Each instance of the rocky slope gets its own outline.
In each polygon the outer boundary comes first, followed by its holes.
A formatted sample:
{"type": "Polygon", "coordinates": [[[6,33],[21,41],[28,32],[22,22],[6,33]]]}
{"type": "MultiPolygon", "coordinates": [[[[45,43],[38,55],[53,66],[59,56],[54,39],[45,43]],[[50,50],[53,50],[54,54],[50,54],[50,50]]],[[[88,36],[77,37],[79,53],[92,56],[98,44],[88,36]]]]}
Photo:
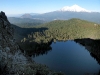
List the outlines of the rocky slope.
{"type": "Polygon", "coordinates": [[[0,75],[61,75],[63,74],[59,73],[52,72],[48,69],[46,65],[44,65],[38,64],[28,59],[28,55],[27,58],[21,51],[19,48],[19,47],[16,43],[14,37],[13,39],[14,35],[14,30],[7,18],[4,12],[1,11],[0,16],[0,75]]]}

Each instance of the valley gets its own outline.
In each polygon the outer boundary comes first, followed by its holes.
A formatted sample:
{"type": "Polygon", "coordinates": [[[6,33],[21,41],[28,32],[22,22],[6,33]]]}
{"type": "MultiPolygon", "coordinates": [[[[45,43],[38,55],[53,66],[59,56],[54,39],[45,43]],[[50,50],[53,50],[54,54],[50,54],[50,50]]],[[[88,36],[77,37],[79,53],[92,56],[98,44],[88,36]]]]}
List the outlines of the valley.
{"type": "MultiPolygon", "coordinates": [[[[7,17],[6,15],[2,10],[0,13],[0,75],[100,75],[100,24],[100,13],[99,8],[95,7],[92,6],[94,5],[90,5],[89,6],[90,2],[84,2],[89,4],[86,6],[84,5],[81,7],[76,4],[70,6],[70,3],[66,3],[69,5],[65,6],[60,3],[61,7],[56,3],[53,5],[54,4],[52,3],[56,1],[50,2],[49,1],[50,5],[43,0],[43,4],[41,7],[42,1],[33,1],[35,0],[28,2],[24,5],[24,1],[19,2],[15,8],[9,9],[10,11],[6,10],[4,11],[7,11],[7,15],[14,15],[7,17]],[[29,3],[30,3],[28,8],[25,6],[29,3]],[[83,7],[83,6],[87,8],[87,9],[84,8],[83,7]],[[90,7],[92,9],[88,10],[90,7]]],[[[8,9],[11,5],[13,4],[9,4],[8,9]]]]}
{"type": "MultiPolygon", "coordinates": [[[[70,62],[75,59],[78,61],[87,61],[86,63],[88,64],[88,60],[89,60],[91,59],[91,62],[94,62],[95,66],[96,65],[100,64],[99,61],[100,61],[99,54],[96,53],[100,53],[99,52],[98,48],[99,50],[98,44],[99,46],[100,33],[99,35],[100,28],[100,24],[94,23],[95,22],[90,22],[88,21],[75,18],[73,18],[69,20],[57,20],[42,24],[43,25],[34,26],[30,28],[22,28],[18,27],[21,29],[16,28],[14,33],[22,37],[20,38],[15,38],[17,39],[15,40],[20,39],[18,42],[19,45],[21,50],[27,55],[33,57],[33,61],[34,59],[36,62],[48,65],[50,68],[54,70],[50,64],[47,59],[48,59],[47,57],[51,57],[48,55],[51,51],[51,56],[53,54],[53,56],[56,60],[57,59],[59,58],[55,58],[55,54],[58,53],[59,52],[62,53],[64,51],[66,51],[66,45],[63,44],[68,42],[69,47],[67,49],[71,49],[69,48],[71,46],[78,50],[79,54],[77,55],[81,55],[80,54],[84,57],[79,60],[76,58],[71,58],[71,55],[70,58],[72,60],[68,61],[70,62]],[[86,47],[86,50],[89,51],[89,52],[84,53],[84,48],[81,48],[79,45],[79,48],[76,48],[76,45],[74,45],[69,42],[70,41],[70,40],[75,41],[77,43],[78,43],[84,47],[86,47]],[[81,59],[85,59],[85,54],[87,54],[90,53],[91,56],[86,56],[90,58],[89,59],[87,60],[83,60],[81,59]],[[60,47],[64,50],[63,51],[59,50],[57,47],[62,46],[60,47]],[[92,60],[92,57],[99,63],[97,64],[95,64],[95,60],[92,60]],[[56,53],[53,53],[52,53],[54,50],[55,47],[56,53]],[[55,43],[56,45],[56,47],[51,44],[55,43]],[[63,43],[58,46],[57,43],[63,43]],[[81,53],[81,51],[83,51],[83,55],[81,53]],[[65,49],[62,48],[63,46],[65,49]],[[44,59],[41,61],[39,60],[44,59]],[[57,52],[57,49],[59,51],[57,52]],[[89,49],[88,47],[89,45],[89,49]],[[96,52],[95,50],[96,48],[96,52]],[[18,30],[20,31],[17,31],[18,30]],[[18,34],[19,33],[21,34],[18,34]],[[43,62],[44,61],[46,62],[43,62]]],[[[67,72],[71,69],[67,70],[61,70],[63,72],[67,74],[72,74],[71,72],[67,72]]],[[[78,75],[81,75],[81,73],[85,74],[87,72],[83,72],[86,70],[84,69],[85,70],[80,72],[75,73],[78,75]]],[[[61,61],[59,60],[66,61],[62,59],[53,61],[54,60],[49,59],[52,60],[49,62],[53,62],[58,63],[55,61],[61,61]]],[[[88,72],[92,73],[91,70],[92,69],[88,67],[89,68],[88,72]]],[[[60,70],[56,70],[56,66],[55,69],[56,71],[60,71],[60,70]]],[[[68,51],[67,54],[68,53],[71,51],[67,50],[68,51]]],[[[60,64],[65,64],[64,62],[60,64]]],[[[67,69],[68,68],[64,67],[63,68],[67,69]]],[[[59,67],[59,69],[62,68],[62,67],[59,67]]],[[[82,67],[82,68],[86,68],[87,67],[82,67]]],[[[76,66],[80,66],[82,65],[78,65],[76,66]]],[[[14,35],[17,37],[19,36],[14,35]]],[[[59,55],[62,56],[62,55],[63,54],[59,55]]],[[[64,55],[68,56],[66,54],[64,55]]],[[[63,57],[64,59],[66,58],[64,57],[63,57]]],[[[71,65],[73,64],[68,64],[71,65]]],[[[71,66],[70,68],[72,69],[71,66]]],[[[96,72],[98,71],[93,71],[96,72]]],[[[72,50],[74,50],[73,48],[72,50]]],[[[77,52],[76,50],[75,52],[77,52]]],[[[68,65],[67,63],[66,65],[68,65]]],[[[96,66],[95,68],[97,68],[96,66]]],[[[78,69],[77,67],[76,69],[78,69]]],[[[14,26],[15,28],[15,25],[14,26]]],[[[75,74],[74,72],[73,73],[75,74]]]]}
{"type": "MultiPolygon", "coordinates": [[[[72,18],[67,20],[64,19],[60,20],[60,19],[44,21],[45,20],[32,19],[32,17],[24,18],[26,17],[22,18],[10,18],[12,17],[8,18],[10,22],[11,22],[13,27],[15,31],[15,36],[14,36],[21,50],[24,54],[29,56],[34,58],[33,59],[33,61],[35,57],[35,61],[39,58],[36,58],[41,56],[42,54],[44,57],[46,53],[48,55],[45,57],[48,57],[49,52],[51,52],[54,47],[52,47],[52,43],[61,42],[63,41],[66,42],[70,40],[76,40],[74,41],[78,42],[77,39],[81,39],[80,40],[89,38],[90,39],[94,40],[98,40],[100,39],[100,35],[99,30],[100,32],[100,26],[99,22],[93,22],[92,20],[92,22],[85,20],[84,20],[77,18],[73,18],[69,17],[72,18]]],[[[95,58],[97,61],[98,63],[99,59],[94,55],[94,51],[91,56],[95,58]]],[[[54,70],[48,63],[44,62],[43,64],[46,64],[54,70]]],[[[65,72],[63,69],[62,72],[72,74],[69,72],[65,72]]],[[[56,68],[55,67],[55,70],[58,71],[60,70],[56,70],[56,68]]],[[[33,16],[37,16],[39,15],[35,15],[33,16]]],[[[40,60],[38,63],[41,62],[40,60]]],[[[72,45],[73,47],[75,46],[73,45],[72,45]]],[[[55,56],[56,55],[52,56],[55,57],[55,56]]],[[[88,61],[86,60],[85,60],[83,61],[88,61]]],[[[89,72],[91,72],[90,69],[89,72]]],[[[78,75],[78,72],[76,74],[78,75]]],[[[81,59],[83,59],[82,57],[81,59]]],[[[62,68],[61,66],[60,68],[62,68]]],[[[94,44],[93,45],[94,47],[94,44]]],[[[90,53],[91,55],[91,52],[90,53]]],[[[79,74],[80,75],[80,72],[79,74]]]]}
{"type": "MultiPolygon", "coordinates": [[[[52,43],[61,42],[63,41],[66,42],[70,40],[76,40],[74,41],[78,42],[77,39],[83,40],[89,38],[86,42],[85,43],[89,43],[88,42],[89,39],[96,40],[99,40],[100,38],[100,32],[99,34],[100,28],[100,24],[93,22],[88,21],[79,19],[77,18],[71,18],[73,19],[65,20],[56,20],[49,22],[41,24],[41,25],[29,27],[27,26],[22,28],[18,27],[16,28],[14,24],[15,30],[15,37],[17,41],[18,39],[18,42],[17,42],[20,47],[20,48],[22,51],[23,52],[27,55],[33,57],[33,59],[41,56],[42,55],[43,55],[47,54],[48,56],[48,53],[52,51],[53,47],[52,48],[52,43]],[[20,37],[22,38],[19,38],[20,37]]],[[[99,59],[95,56],[94,55],[94,51],[93,54],[91,56],[95,58],[97,61],[98,63],[99,59]]],[[[50,67],[52,66],[47,65],[50,67]]],[[[63,69],[62,72],[64,72],[63,69]]],[[[82,45],[84,46],[83,43],[82,45]]],[[[93,46],[95,45],[94,43],[93,46]]],[[[84,44],[84,40],[83,42],[84,44]]],[[[74,46],[73,44],[72,46],[74,46]]],[[[48,57],[47,55],[46,57],[48,57]]],[[[86,61],[85,59],[84,61],[86,61]]],[[[90,70],[89,72],[91,72],[90,70]]],[[[90,53],[91,55],[91,52],[90,53]]]]}

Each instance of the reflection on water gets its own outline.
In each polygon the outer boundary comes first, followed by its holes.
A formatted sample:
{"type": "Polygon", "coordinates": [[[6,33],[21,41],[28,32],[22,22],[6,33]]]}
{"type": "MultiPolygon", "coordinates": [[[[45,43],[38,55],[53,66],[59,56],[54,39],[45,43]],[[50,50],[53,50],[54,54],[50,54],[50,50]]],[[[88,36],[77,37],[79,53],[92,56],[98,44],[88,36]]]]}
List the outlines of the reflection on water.
{"type": "Polygon", "coordinates": [[[91,39],[87,38],[89,39],[76,39],[75,42],[76,42],[83,46],[89,51],[91,56],[95,58],[98,63],[100,64],[100,40],[95,40],[91,39]]]}
{"type": "Polygon", "coordinates": [[[36,57],[40,55],[47,54],[48,54],[48,52],[52,50],[52,49],[51,45],[50,47],[51,43],[47,44],[43,44],[37,45],[37,48],[39,49],[34,49],[32,52],[34,53],[30,54],[34,57],[36,57]]]}
{"type": "Polygon", "coordinates": [[[99,63],[100,65],[100,40],[84,39],[75,39],[74,41],[60,42],[53,43],[51,44],[52,50],[53,51],[48,52],[48,54],[46,55],[44,54],[34,58],[32,59],[39,63],[45,64],[51,69],[55,71],[59,71],[63,72],[67,75],[77,75],[92,74],[99,74],[100,67],[99,63]],[[96,60],[93,59],[95,58],[96,60]],[[97,59],[97,63],[96,61],[97,59]]]}
{"type": "Polygon", "coordinates": [[[27,42],[23,42],[19,45],[22,46],[20,48],[22,51],[22,53],[23,51],[26,55],[35,57],[41,55],[46,54],[50,51],[52,50],[51,43],[52,45],[52,39],[50,42],[46,43],[41,43],[33,42],[25,41],[27,42]],[[24,51],[24,50],[25,50],[26,51],[24,51]]]}

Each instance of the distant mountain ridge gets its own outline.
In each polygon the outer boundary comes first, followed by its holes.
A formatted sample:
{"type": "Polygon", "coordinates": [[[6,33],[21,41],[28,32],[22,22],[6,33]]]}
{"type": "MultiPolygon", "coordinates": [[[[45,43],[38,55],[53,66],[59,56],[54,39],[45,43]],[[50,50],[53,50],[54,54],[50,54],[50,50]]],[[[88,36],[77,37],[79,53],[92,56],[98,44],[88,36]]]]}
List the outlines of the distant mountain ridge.
{"type": "MultiPolygon", "coordinates": [[[[26,15],[25,14],[20,17],[19,17],[19,19],[25,19],[26,17],[27,19],[31,19],[32,20],[33,19],[33,20],[38,20],[39,21],[40,20],[40,21],[49,22],[49,21],[53,21],[53,20],[67,20],[72,18],[79,18],[79,19],[83,19],[83,20],[91,21],[91,22],[95,22],[100,24],[100,13],[99,12],[91,12],[91,13],[90,12],[73,12],[73,11],[53,11],[53,12],[44,13],[45,14],[31,15],[31,14],[29,14],[27,15],[27,14],[26,15]]],[[[10,16],[8,19],[10,20],[11,23],[14,21],[14,22],[18,22],[18,21],[16,21],[14,17],[11,18],[10,16]],[[14,18],[14,19],[13,18],[14,18]],[[15,20],[15,21],[14,20],[15,20]]],[[[27,22],[27,21],[26,22],[27,22]]]]}
{"type": "MultiPolygon", "coordinates": [[[[43,20],[49,22],[47,21],[60,20],[67,20],[73,18],[77,18],[90,21],[93,22],[100,23],[100,12],[93,12],[84,8],[81,7],[75,4],[76,5],[70,6],[66,6],[62,8],[59,10],[46,13],[42,14],[34,15],[31,16],[32,19],[36,19],[43,20]]],[[[25,19],[25,16],[24,17],[25,19]]]]}
{"type": "Polygon", "coordinates": [[[72,18],[77,18],[89,21],[99,23],[100,25],[100,12],[93,12],[84,8],[81,7],[75,4],[76,5],[70,6],[66,6],[56,11],[49,12],[42,14],[34,13],[30,13],[24,14],[18,18],[25,18],[30,19],[39,20],[47,22],[55,20],[68,20],[72,18]]]}
{"type": "Polygon", "coordinates": [[[32,18],[32,15],[30,14],[25,14],[20,17],[22,18],[32,18]]]}
{"type": "Polygon", "coordinates": [[[60,20],[67,20],[73,18],[77,18],[90,21],[93,22],[100,23],[100,13],[98,12],[90,12],[92,13],[86,12],[79,12],[65,11],[53,11],[55,12],[51,12],[38,15],[34,15],[33,18],[37,19],[35,18],[47,21],[60,20]]]}
{"type": "Polygon", "coordinates": [[[38,15],[38,13],[26,13],[22,15],[21,18],[33,18],[34,15],[38,15]]]}

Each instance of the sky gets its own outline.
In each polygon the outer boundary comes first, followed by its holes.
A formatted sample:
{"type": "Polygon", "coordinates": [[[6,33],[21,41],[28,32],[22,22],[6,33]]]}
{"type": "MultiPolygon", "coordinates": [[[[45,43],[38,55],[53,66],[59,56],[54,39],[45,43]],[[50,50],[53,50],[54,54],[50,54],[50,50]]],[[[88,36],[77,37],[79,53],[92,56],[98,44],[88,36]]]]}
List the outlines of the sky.
{"type": "Polygon", "coordinates": [[[100,12],[100,0],[0,0],[0,11],[3,11],[7,14],[17,14],[32,13],[44,13],[58,10],[65,6],[71,6],[75,4],[76,4],[81,7],[86,9],[92,11],[100,12]]]}

